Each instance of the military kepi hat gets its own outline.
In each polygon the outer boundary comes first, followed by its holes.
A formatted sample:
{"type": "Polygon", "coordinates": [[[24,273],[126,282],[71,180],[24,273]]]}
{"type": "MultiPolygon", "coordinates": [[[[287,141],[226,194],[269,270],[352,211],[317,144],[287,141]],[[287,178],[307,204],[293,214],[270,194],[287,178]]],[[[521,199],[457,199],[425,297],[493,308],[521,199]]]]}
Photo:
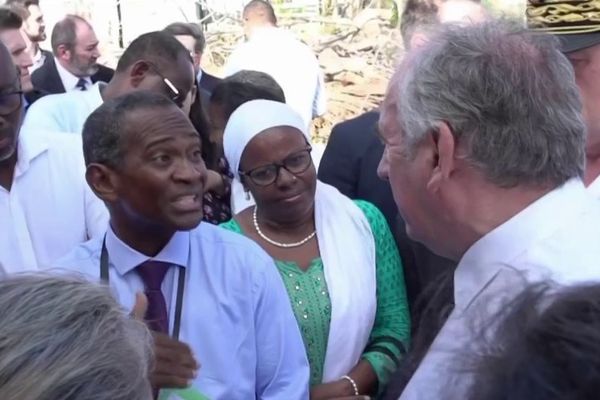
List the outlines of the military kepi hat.
{"type": "Polygon", "coordinates": [[[528,25],[532,30],[554,34],[560,39],[563,52],[568,53],[591,47],[600,44],[600,0],[528,0],[527,11],[528,25]]]}

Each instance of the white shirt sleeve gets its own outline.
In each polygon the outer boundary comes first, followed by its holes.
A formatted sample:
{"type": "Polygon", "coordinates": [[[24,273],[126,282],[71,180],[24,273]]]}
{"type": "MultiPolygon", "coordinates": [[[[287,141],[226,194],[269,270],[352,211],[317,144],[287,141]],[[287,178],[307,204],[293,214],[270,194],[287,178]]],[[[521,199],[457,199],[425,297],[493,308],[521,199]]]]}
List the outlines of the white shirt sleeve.
{"type": "Polygon", "coordinates": [[[327,110],[327,100],[325,88],[324,76],[322,70],[317,65],[318,71],[318,79],[314,102],[313,103],[313,118],[319,116],[323,115],[327,110]]]}
{"type": "Polygon", "coordinates": [[[244,69],[244,62],[243,58],[244,48],[244,43],[238,45],[230,55],[228,59],[224,68],[224,76],[227,77],[232,75],[244,69]]]}
{"type": "MultiPolygon", "coordinates": [[[[62,140],[68,140],[69,147],[65,147],[67,155],[73,158],[73,170],[76,171],[72,181],[80,185],[84,204],[84,215],[85,221],[80,221],[85,223],[86,240],[96,237],[105,233],[108,227],[109,214],[104,202],[95,195],[89,186],[85,178],[86,168],[82,150],[82,140],[81,136],[70,135],[62,140]]],[[[66,134],[60,133],[61,136],[66,134]]]]}
{"type": "Polygon", "coordinates": [[[84,197],[85,197],[85,220],[88,239],[96,237],[105,233],[108,227],[109,215],[108,211],[105,205],[93,192],[86,184],[84,197]]]}
{"type": "Polygon", "coordinates": [[[68,127],[63,126],[60,107],[56,107],[55,101],[56,101],[55,95],[49,95],[40,99],[31,105],[27,111],[23,124],[22,129],[46,132],[69,132],[68,127]]]}

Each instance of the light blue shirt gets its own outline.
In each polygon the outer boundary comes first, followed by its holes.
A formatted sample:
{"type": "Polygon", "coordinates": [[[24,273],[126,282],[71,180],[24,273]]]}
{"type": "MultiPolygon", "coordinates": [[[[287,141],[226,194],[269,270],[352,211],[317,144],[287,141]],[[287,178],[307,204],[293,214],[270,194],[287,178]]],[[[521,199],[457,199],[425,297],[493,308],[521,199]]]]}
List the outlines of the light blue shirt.
{"type": "MultiPolygon", "coordinates": [[[[165,296],[172,332],[177,291],[178,265],[186,268],[185,285],[181,323],[180,340],[189,344],[201,367],[192,387],[212,400],[260,399],[287,400],[308,399],[309,368],[303,343],[284,285],[271,258],[255,244],[242,236],[202,222],[198,228],[188,232],[177,232],[161,252],[152,259],[173,264],[167,273],[162,285],[162,291],[165,296]]],[[[150,258],[125,245],[109,228],[105,238],[109,259],[109,283],[121,304],[127,309],[132,309],[136,292],[142,292],[144,288],[141,279],[134,271],[135,267],[150,258]]],[[[82,273],[90,280],[97,281],[100,275],[100,259],[102,237],[80,245],[53,266],[82,273]]]]}
{"type": "Polygon", "coordinates": [[[65,93],[47,95],[38,100],[29,107],[23,123],[24,129],[31,130],[38,130],[54,132],[60,132],[81,134],[85,122],[91,113],[104,103],[101,95],[101,91],[107,84],[103,82],[98,82],[85,91],[76,90],[65,93]]]}

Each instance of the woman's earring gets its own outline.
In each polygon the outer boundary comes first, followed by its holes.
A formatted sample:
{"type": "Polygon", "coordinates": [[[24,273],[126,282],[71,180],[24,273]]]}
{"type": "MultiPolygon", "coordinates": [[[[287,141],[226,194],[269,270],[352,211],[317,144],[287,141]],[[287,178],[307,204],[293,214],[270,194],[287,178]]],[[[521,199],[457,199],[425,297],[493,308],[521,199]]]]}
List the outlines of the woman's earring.
{"type": "Polygon", "coordinates": [[[245,191],[245,199],[248,201],[250,201],[251,197],[250,199],[250,193],[249,191],[245,191]]]}

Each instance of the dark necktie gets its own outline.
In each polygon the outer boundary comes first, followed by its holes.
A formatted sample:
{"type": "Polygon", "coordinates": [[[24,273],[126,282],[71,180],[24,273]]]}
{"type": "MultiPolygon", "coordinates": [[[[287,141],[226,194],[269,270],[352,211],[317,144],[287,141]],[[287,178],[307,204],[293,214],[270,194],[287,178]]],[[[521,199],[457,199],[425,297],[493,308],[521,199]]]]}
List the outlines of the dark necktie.
{"type": "Polygon", "coordinates": [[[80,78],[77,83],[76,86],[81,91],[86,91],[87,89],[87,82],[85,79],[81,78],[80,78]]]}
{"type": "Polygon", "coordinates": [[[168,334],[169,323],[165,298],[162,292],[161,287],[165,275],[171,264],[149,260],[137,266],[136,270],[143,282],[145,287],[145,292],[148,302],[148,306],[145,318],[150,329],[157,332],[168,334]]]}

